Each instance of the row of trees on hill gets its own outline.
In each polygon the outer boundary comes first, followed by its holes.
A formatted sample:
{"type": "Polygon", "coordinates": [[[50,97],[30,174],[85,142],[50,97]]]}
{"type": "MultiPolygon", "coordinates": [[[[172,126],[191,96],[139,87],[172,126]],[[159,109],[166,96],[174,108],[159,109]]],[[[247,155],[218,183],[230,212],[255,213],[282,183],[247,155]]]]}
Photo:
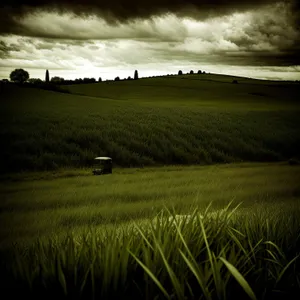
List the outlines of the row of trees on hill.
{"type": "MultiPolygon", "coordinates": [[[[197,74],[206,74],[206,72],[204,71],[198,70],[197,74]]],[[[178,73],[178,75],[183,75],[183,74],[182,70],[179,70],[178,73]]],[[[190,75],[195,74],[193,70],[192,70],[188,73],[186,74],[192,74],[190,75]]]]}
{"type": "MultiPolygon", "coordinates": [[[[45,79],[44,83],[51,83],[60,85],[61,84],[72,84],[91,83],[102,82],[102,78],[100,77],[99,76],[98,80],[97,82],[95,78],[77,78],[74,80],[65,80],[64,78],[57,76],[52,77],[50,81],[50,79],[49,70],[46,70],[45,79]]],[[[40,84],[44,82],[41,79],[37,78],[30,78],[29,74],[26,70],[20,69],[16,69],[10,73],[10,80],[13,82],[23,84],[27,82],[31,84],[40,84]]],[[[133,79],[136,80],[139,79],[138,72],[139,71],[135,70],[133,79]]],[[[118,81],[121,80],[120,77],[116,77],[114,81],[118,81]]],[[[130,76],[126,79],[126,78],[123,80],[133,80],[130,76]]],[[[3,82],[7,82],[7,80],[3,80],[3,82]]]]}
{"type": "MultiPolygon", "coordinates": [[[[43,83],[49,84],[51,83],[57,85],[80,84],[92,83],[101,82],[103,78],[99,77],[97,81],[95,78],[77,78],[74,80],[67,80],[61,77],[57,76],[55,76],[50,79],[50,77],[49,70],[46,70],[45,77],[45,81],[42,80],[38,78],[30,78],[29,74],[26,70],[22,69],[16,69],[10,73],[10,80],[13,82],[22,84],[27,83],[36,85],[40,85],[43,83]]],[[[138,80],[139,78],[138,72],[139,71],[135,70],[133,79],[130,77],[122,79],[118,76],[114,79],[115,81],[128,80],[138,80]]],[[[197,74],[205,74],[205,71],[198,70],[197,74]]],[[[183,74],[182,70],[178,70],[178,75],[183,75],[183,74]]],[[[193,70],[186,74],[195,74],[193,70]]],[[[2,82],[6,82],[8,80],[2,80],[2,82]]]]}

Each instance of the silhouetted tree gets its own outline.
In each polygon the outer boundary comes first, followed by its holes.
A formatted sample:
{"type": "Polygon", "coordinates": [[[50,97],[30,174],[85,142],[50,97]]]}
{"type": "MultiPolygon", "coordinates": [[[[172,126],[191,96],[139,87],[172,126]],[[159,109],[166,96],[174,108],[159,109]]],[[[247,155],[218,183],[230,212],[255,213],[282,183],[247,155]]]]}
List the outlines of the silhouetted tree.
{"type": "Polygon", "coordinates": [[[45,82],[49,83],[48,82],[50,81],[49,72],[50,71],[46,70],[45,78],[45,82]]]}
{"type": "Polygon", "coordinates": [[[138,75],[138,71],[136,70],[135,69],[134,76],[134,80],[135,80],[139,79],[138,75]]]}
{"type": "Polygon", "coordinates": [[[57,76],[55,76],[51,78],[51,82],[59,84],[63,82],[64,80],[65,79],[57,76]]]}
{"type": "Polygon", "coordinates": [[[22,83],[26,82],[29,78],[29,73],[26,71],[22,69],[16,69],[10,73],[10,80],[17,83],[22,83]]]}
{"type": "Polygon", "coordinates": [[[132,80],[132,79],[129,75],[127,79],[128,80],[132,80]]]}
{"type": "Polygon", "coordinates": [[[183,75],[183,74],[182,70],[179,70],[178,73],[178,75],[183,75]]]}
{"type": "Polygon", "coordinates": [[[44,82],[39,78],[30,78],[28,81],[29,83],[34,84],[38,84],[44,82]]]}
{"type": "Polygon", "coordinates": [[[98,82],[102,82],[102,78],[100,77],[99,76],[98,82]]]}
{"type": "Polygon", "coordinates": [[[202,74],[202,71],[200,70],[198,70],[198,74],[202,74]]]}
{"type": "Polygon", "coordinates": [[[194,71],[192,70],[191,69],[190,74],[194,74],[194,71]]]}
{"type": "Polygon", "coordinates": [[[116,76],[115,81],[120,81],[120,79],[121,78],[117,77],[116,76]]]}

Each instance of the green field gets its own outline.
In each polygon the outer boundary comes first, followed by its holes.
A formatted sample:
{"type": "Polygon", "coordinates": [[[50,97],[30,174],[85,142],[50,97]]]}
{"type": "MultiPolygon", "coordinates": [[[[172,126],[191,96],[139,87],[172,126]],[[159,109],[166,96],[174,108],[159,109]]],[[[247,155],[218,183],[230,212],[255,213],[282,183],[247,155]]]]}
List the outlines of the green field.
{"type": "Polygon", "coordinates": [[[1,147],[1,169],[6,172],[13,172],[23,170],[47,170],[68,167],[85,167],[90,166],[95,156],[111,156],[115,166],[132,167],[178,164],[184,165],[239,162],[246,161],[280,161],[299,157],[300,139],[299,105],[300,91],[299,85],[292,83],[278,84],[255,80],[240,79],[238,84],[231,84],[231,77],[212,75],[196,75],[190,76],[186,75],[183,79],[176,77],[147,78],[136,81],[106,82],[65,87],[73,93],[81,93],[89,96],[58,93],[36,89],[7,86],[1,93],[0,137],[5,147],[1,147]]]}
{"type": "Polygon", "coordinates": [[[199,298],[203,291],[193,274],[193,268],[180,256],[179,249],[190,259],[195,259],[202,267],[196,272],[202,279],[206,292],[204,299],[231,299],[236,291],[241,299],[247,299],[247,292],[237,284],[232,273],[221,262],[221,257],[235,266],[253,289],[257,299],[292,298],[292,292],[299,292],[299,257],[300,235],[299,228],[300,206],[299,166],[290,166],[286,164],[261,164],[248,163],[215,166],[173,167],[137,169],[116,169],[113,175],[93,176],[89,170],[71,170],[62,172],[28,173],[5,180],[1,184],[0,250],[4,259],[2,289],[13,288],[9,291],[13,297],[20,290],[33,299],[61,297],[66,293],[70,299],[83,299],[101,296],[105,299],[125,298],[146,299],[170,299],[174,292],[177,299],[183,299],[182,292],[190,299],[199,298]],[[168,209],[175,214],[191,214],[196,208],[202,215],[211,202],[210,211],[219,211],[231,201],[235,201],[229,210],[243,202],[226,226],[224,216],[212,222],[203,220],[204,227],[186,224],[181,230],[188,247],[181,241],[180,234],[166,223],[161,229],[154,229],[153,235],[146,229],[151,227],[149,222],[162,210],[168,209]],[[164,294],[149,276],[128,251],[139,258],[158,278],[165,290],[164,294]],[[169,269],[164,261],[164,255],[181,283],[176,290],[169,269]],[[136,222],[144,233],[140,236],[132,222],[136,222]],[[211,261],[205,249],[213,252],[215,260],[211,261]],[[91,261],[95,262],[93,272],[89,268],[91,261]],[[192,285],[194,294],[189,293],[188,284],[192,285]],[[202,230],[207,234],[207,245],[202,230]],[[34,291],[28,290],[31,282],[34,291]],[[265,268],[270,268],[270,273],[265,273],[265,268]],[[146,245],[152,245],[153,251],[146,245]]]}
{"type": "Polygon", "coordinates": [[[300,292],[300,166],[287,163],[292,157],[296,163],[300,159],[299,84],[288,82],[274,82],[210,74],[147,78],[139,80],[65,86],[72,93],[68,94],[10,85],[2,86],[0,90],[1,179],[0,186],[0,292],[9,292],[10,298],[28,296],[32,299],[241,299],[298,299],[300,292]],[[112,156],[114,165],[113,174],[104,176],[92,176],[92,161],[95,156],[112,156]],[[174,224],[169,215],[189,215],[194,220],[174,224]],[[162,224],[153,223],[157,216],[162,224]],[[230,83],[237,78],[238,84],[230,83]]]}
{"type": "Polygon", "coordinates": [[[116,170],[112,176],[93,176],[89,170],[68,172],[57,178],[55,174],[47,173],[43,179],[40,174],[18,181],[5,181],[1,186],[1,221],[10,226],[1,226],[0,230],[3,244],[25,238],[36,238],[37,234],[42,235],[55,233],[70,229],[92,225],[98,226],[116,221],[125,223],[129,219],[138,219],[146,217],[153,217],[165,204],[169,207],[174,206],[177,213],[190,213],[190,207],[194,205],[204,208],[213,200],[212,208],[217,209],[222,208],[234,199],[236,203],[243,202],[245,207],[282,201],[287,204],[294,201],[299,200],[300,192],[299,180],[300,170],[299,166],[292,166],[276,164],[238,164],[236,165],[200,167],[176,167],[116,170]]]}

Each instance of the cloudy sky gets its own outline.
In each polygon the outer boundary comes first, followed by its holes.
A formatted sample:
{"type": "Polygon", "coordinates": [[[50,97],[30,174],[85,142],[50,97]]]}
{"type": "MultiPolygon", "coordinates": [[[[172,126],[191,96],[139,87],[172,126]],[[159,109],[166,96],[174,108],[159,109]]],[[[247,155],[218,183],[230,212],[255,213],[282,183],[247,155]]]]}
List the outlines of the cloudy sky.
{"type": "Polygon", "coordinates": [[[46,69],[50,70],[50,77],[59,76],[69,79],[88,77],[112,79],[117,76],[124,77],[133,76],[134,70],[138,68],[140,77],[172,73],[176,74],[180,68],[185,72],[192,70],[204,70],[208,72],[238,75],[254,78],[300,80],[300,5],[298,0],[176,0],[90,0],[2,0],[0,10],[0,79],[9,78],[10,72],[16,68],[22,68],[28,71],[31,78],[44,78],[46,69]]]}

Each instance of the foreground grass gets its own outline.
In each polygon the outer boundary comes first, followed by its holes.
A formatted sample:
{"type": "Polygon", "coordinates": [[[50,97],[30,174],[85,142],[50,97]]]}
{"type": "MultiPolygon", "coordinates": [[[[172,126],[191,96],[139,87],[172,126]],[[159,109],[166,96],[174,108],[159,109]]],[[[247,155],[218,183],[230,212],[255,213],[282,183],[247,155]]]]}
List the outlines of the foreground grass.
{"type": "Polygon", "coordinates": [[[0,139],[3,145],[0,150],[2,172],[13,172],[23,170],[52,170],[64,167],[86,167],[91,165],[95,156],[111,156],[115,165],[124,167],[178,164],[200,164],[225,163],[247,161],[280,161],[299,156],[300,140],[299,106],[300,90],[297,85],[273,85],[266,82],[246,80],[234,85],[224,76],[220,78],[215,75],[205,78],[192,77],[174,78],[153,78],[134,81],[103,83],[68,87],[72,92],[89,95],[62,94],[49,91],[8,86],[1,92],[0,129],[0,139]]]}
{"type": "Polygon", "coordinates": [[[92,230],[83,234],[70,232],[64,237],[40,240],[27,249],[17,247],[5,257],[5,266],[2,261],[4,279],[1,281],[3,291],[9,291],[12,297],[22,294],[33,299],[97,299],[270,299],[296,299],[300,291],[300,268],[299,260],[300,235],[299,226],[300,208],[299,203],[269,206],[259,204],[241,212],[226,208],[227,213],[217,214],[217,218],[210,220],[206,211],[202,219],[197,208],[193,211],[190,222],[175,223],[163,217],[169,211],[163,211],[157,226],[149,222],[147,226],[138,225],[104,230],[92,230]]]}
{"type": "Polygon", "coordinates": [[[133,169],[118,169],[110,176],[90,176],[88,170],[66,171],[62,174],[50,172],[23,175],[1,182],[0,223],[0,260],[1,274],[0,288],[3,293],[9,292],[11,299],[20,295],[34,299],[186,299],[294,299],[300,291],[299,248],[300,223],[299,188],[300,167],[277,164],[238,164],[200,167],[177,167],[133,169]],[[191,215],[174,222],[169,216],[180,214],[191,215]],[[224,209],[234,199],[235,204],[224,209]],[[235,210],[234,206],[242,201],[241,205],[235,210]],[[59,177],[68,174],[73,177],[59,177]]]}

